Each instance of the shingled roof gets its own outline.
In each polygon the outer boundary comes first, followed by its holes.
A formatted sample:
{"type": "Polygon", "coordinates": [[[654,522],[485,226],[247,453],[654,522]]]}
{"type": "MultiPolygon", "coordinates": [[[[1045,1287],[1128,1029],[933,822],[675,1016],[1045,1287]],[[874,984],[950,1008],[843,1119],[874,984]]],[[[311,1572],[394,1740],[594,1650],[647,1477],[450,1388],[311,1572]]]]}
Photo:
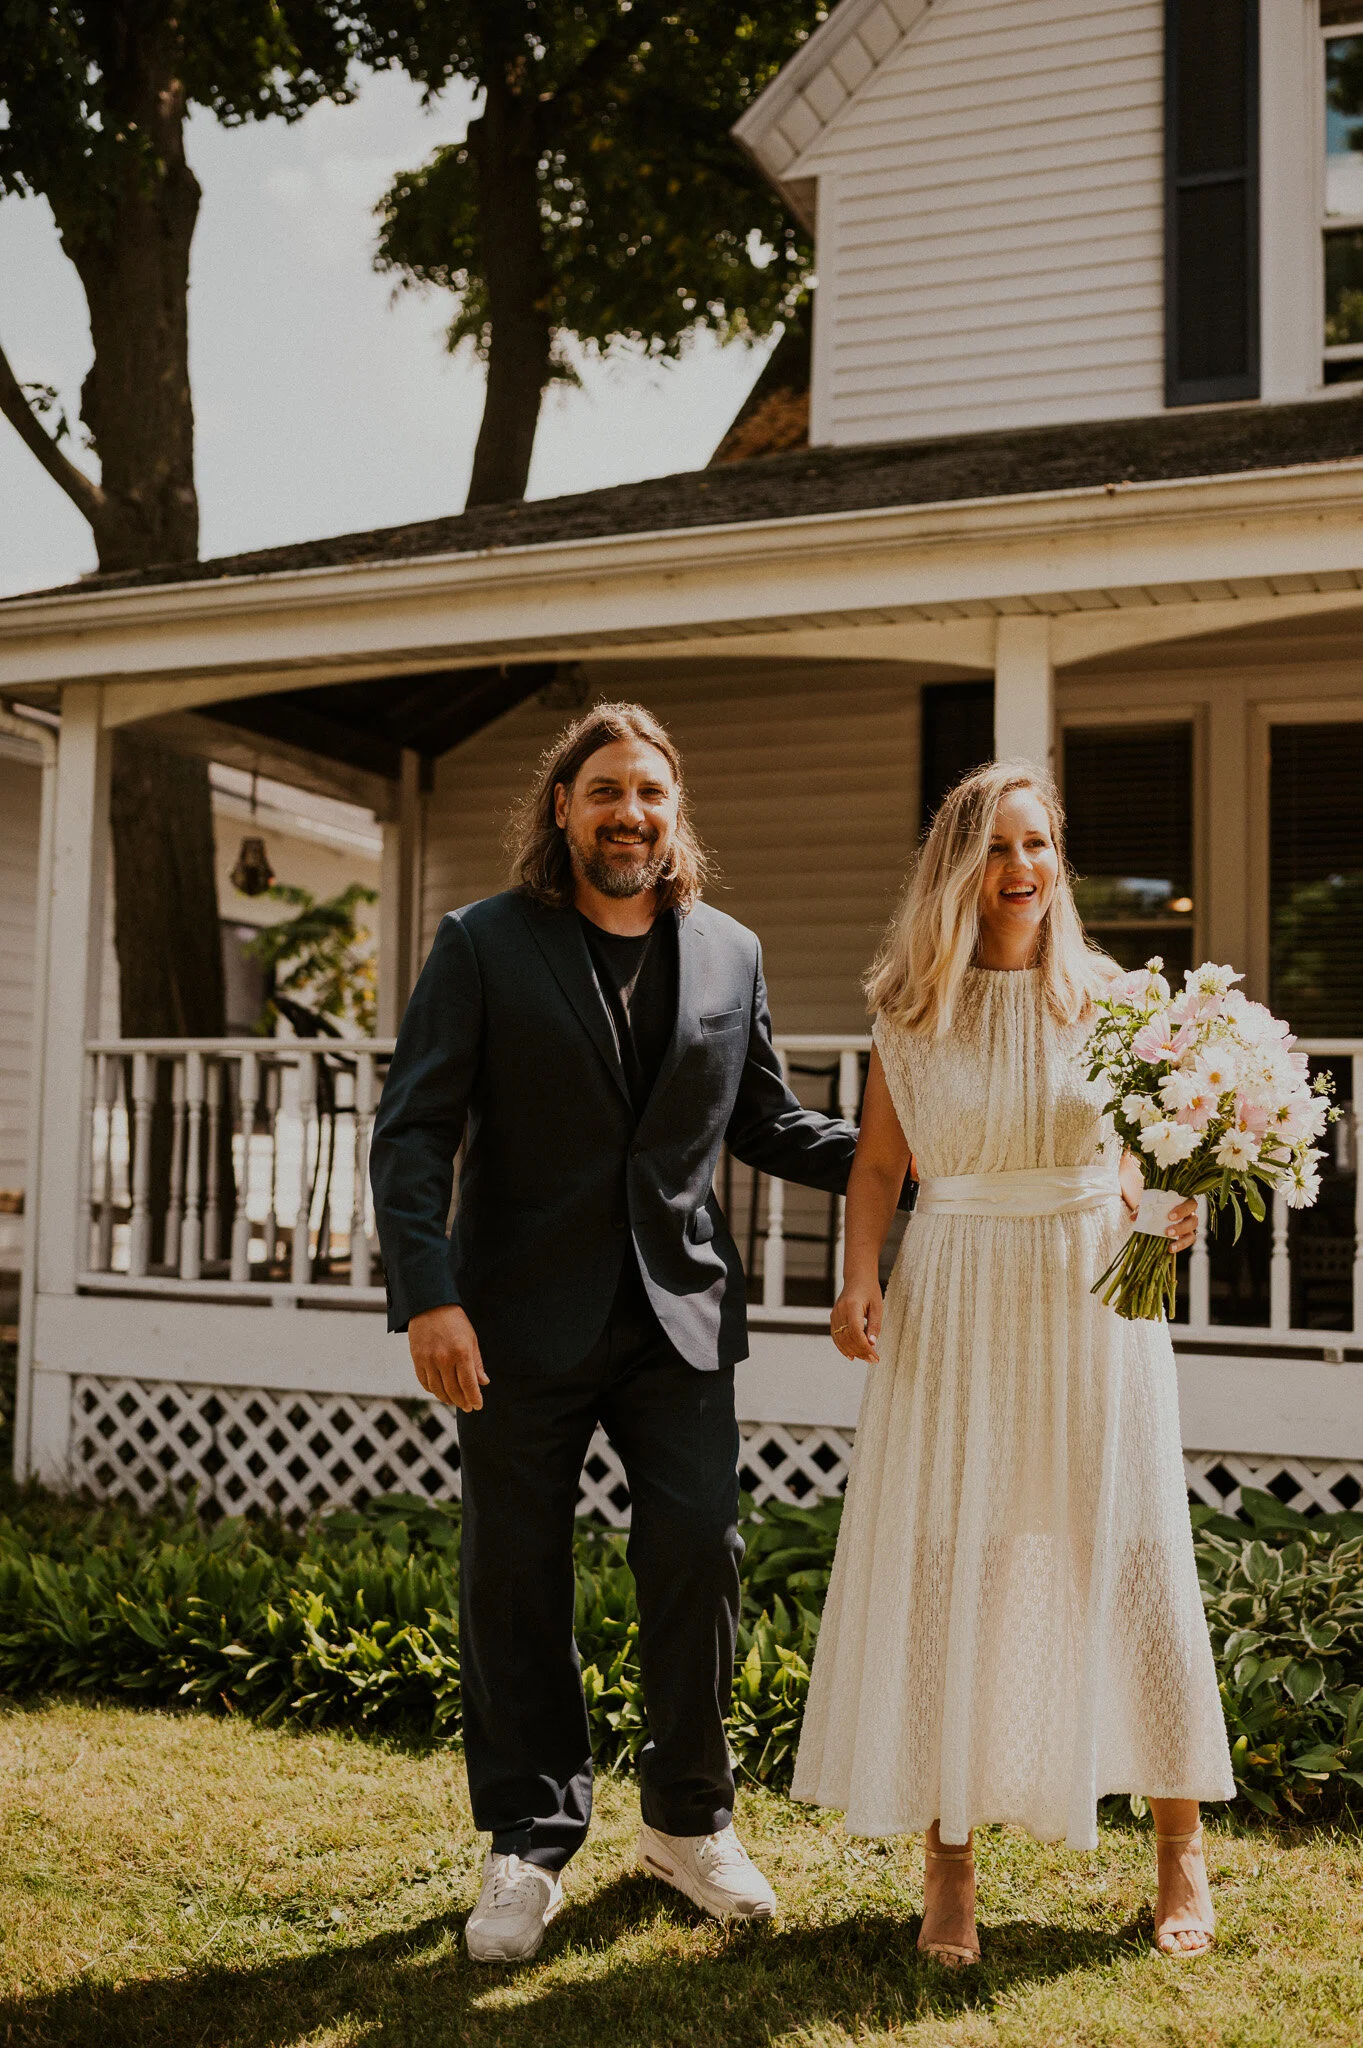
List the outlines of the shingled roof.
{"type": "Polygon", "coordinates": [[[89,578],[73,588],[102,590],[229,578],[614,537],[1130,483],[1219,476],[1363,458],[1363,396],[1290,404],[1174,412],[1133,420],[1039,428],[863,447],[803,449],[579,494],[479,508],[464,514],[195,562],[89,578]]]}

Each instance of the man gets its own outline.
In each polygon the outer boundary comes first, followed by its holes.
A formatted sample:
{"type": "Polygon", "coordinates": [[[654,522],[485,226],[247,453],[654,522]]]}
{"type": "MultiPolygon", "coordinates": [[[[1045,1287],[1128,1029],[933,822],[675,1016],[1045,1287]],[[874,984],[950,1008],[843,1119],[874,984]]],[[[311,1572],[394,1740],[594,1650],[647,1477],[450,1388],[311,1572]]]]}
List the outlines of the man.
{"type": "Polygon", "coordinates": [[[574,1634],[574,1509],[584,1457],[599,1422],[620,1455],[632,1493],[629,1561],[636,1580],[649,1740],[641,1755],[641,1864],[719,1918],[770,1916],[775,1898],[732,1830],[733,1782],[725,1736],[739,1603],[734,1363],[747,1354],[743,1269],[711,1187],[722,1143],[751,1166],[831,1192],[844,1190],[856,1142],[852,1126],[804,1110],[787,1088],[772,1047],[758,940],[699,898],[707,866],[688,817],[677,752],[663,728],[639,705],[603,704],[576,721],[549,752],[517,823],[516,888],[445,917],[405,1015],[372,1138],[371,1168],[393,1330],[406,1330],[420,1385],[458,1408],[463,1510],[460,1631],[464,1742],[474,1818],[493,1838],[466,1940],[475,1959],[513,1961],[533,1956],[562,1900],[560,1872],[585,1837],[591,1808],[591,1753],[574,1634]],[[447,1238],[453,1158],[465,1139],[454,1233],[447,1238]]]}

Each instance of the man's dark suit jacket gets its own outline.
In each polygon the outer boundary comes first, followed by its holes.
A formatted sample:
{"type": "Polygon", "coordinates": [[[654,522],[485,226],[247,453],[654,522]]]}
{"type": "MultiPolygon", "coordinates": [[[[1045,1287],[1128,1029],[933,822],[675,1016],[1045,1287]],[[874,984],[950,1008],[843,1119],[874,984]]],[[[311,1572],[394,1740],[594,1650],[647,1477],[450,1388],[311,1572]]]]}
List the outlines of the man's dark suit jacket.
{"type": "Polygon", "coordinates": [[[804,1109],[786,1086],[772,1045],[759,941],[735,920],[703,904],[678,920],[679,1001],[676,1030],[641,1118],[631,1106],[613,1028],[575,911],[548,908],[510,891],[445,916],[406,1012],[373,1131],[371,1171],[393,1331],[438,1304],[461,1303],[473,1322],[488,1367],[568,1368],[583,1359],[606,1323],[625,1258],[636,1251],[648,1294],[667,1336],[692,1367],[714,1370],[747,1356],[744,1279],[737,1250],[711,1189],[721,1144],[754,1168],[828,1191],[844,1191],[855,1147],[855,1128],[804,1109]],[[466,1137],[453,1235],[447,1239],[453,1156],[466,1137]]]}

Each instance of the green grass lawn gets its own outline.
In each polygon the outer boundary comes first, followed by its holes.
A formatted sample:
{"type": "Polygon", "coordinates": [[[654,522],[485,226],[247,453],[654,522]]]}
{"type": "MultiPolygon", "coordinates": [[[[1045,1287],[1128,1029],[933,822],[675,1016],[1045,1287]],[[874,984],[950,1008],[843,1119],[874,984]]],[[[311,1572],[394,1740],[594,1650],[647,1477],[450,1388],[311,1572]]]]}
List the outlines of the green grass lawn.
{"type": "Polygon", "coordinates": [[[988,1830],[979,1843],[985,1966],[963,1981],[915,1956],[922,1869],[919,1845],[850,1841],[833,1822],[764,1791],[743,1798],[738,1823],[782,1900],[777,1924],[727,1933],[632,1869],[636,1793],[627,1780],[603,1783],[592,1839],[567,1876],[567,1903],[535,1964],[512,1974],[470,1964],[462,1948],[461,1923],[475,1896],[482,1848],[471,1827],[457,1752],[264,1730],[246,1722],[57,1703],[0,1714],[0,1927],[0,2044],[91,2044],[91,2048],[257,2048],[476,2044],[476,2048],[759,2048],[902,2042],[1081,2048],[1081,2044],[1212,2044],[1248,2048],[1363,2041],[1363,1837],[1216,1824],[1208,1837],[1222,1939],[1212,1958],[1179,1966],[1150,1953],[1152,1854],[1148,1824],[1107,1828],[1092,1858],[1041,1847],[1012,1831],[988,1830]]]}

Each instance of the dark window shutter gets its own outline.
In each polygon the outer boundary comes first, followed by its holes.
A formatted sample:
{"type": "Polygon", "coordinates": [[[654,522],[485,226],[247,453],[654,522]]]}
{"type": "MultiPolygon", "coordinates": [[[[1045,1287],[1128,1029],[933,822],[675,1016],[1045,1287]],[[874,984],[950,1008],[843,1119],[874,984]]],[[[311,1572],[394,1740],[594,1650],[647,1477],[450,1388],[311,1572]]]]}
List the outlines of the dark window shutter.
{"type": "Polygon", "coordinates": [[[1166,404],[1175,406],[1259,396],[1258,0],[1165,0],[1165,226],[1166,404]]]}
{"type": "Polygon", "coordinates": [[[945,795],[965,773],[993,758],[994,684],[990,681],[928,685],[923,688],[921,702],[921,823],[925,830],[945,795]]]}
{"type": "Polygon", "coordinates": [[[1270,832],[1271,1002],[1302,1037],[1363,1034],[1363,721],[1272,726],[1270,749],[1270,832]]]}

